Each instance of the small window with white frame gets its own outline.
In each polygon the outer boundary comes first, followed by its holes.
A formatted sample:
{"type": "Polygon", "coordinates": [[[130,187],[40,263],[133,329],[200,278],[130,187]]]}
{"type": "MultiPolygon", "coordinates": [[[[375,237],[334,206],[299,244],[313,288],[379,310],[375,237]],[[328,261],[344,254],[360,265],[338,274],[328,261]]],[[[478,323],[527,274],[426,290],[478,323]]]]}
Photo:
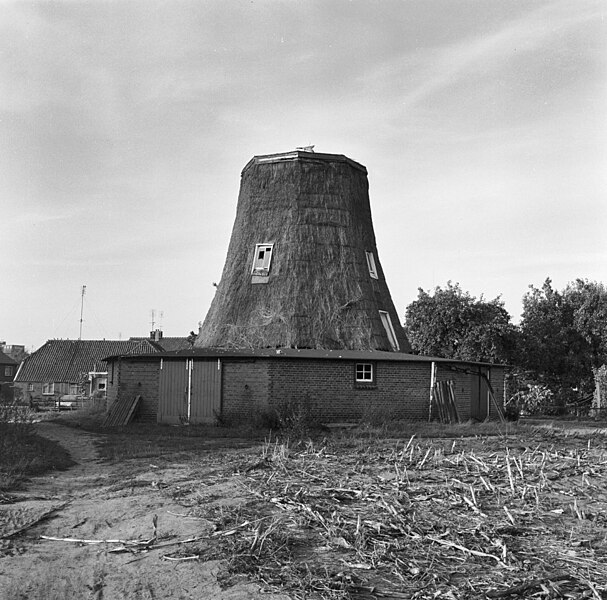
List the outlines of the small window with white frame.
{"type": "Polygon", "coordinates": [[[358,385],[371,385],[375,383],[375,367],[374,363],[361,362],[355,364],[355,383],[358,385]]]}
{"type": "Polygon", "coordinates": [[[42,389],[43,396],[44,395],[53,395],[54,393],[54,383],[44,383],[42,389]]]}
{"type": "Polygon", "coordinates": [[[378,276],[375,261],[374,256],[372,252],[366,251],[365,253],[369,272],[370,276],[375,279],[378,279],[378,276]]]}
{"type": "Polygon", "coordinates": [[[271,263],[273,248],[274,243],[265,243],[263,244],[256,244],[254,258],[252,268],[252,275],[265,276],[269,274],[271,263]]]}
{"type": "Polygon", "coordinates": [[[385,311],[380,310],[379,312],[381,320],[387,335],[388,339],[393,351],[398,352],[399,350],[399,345],[391,320],[389,313],[385,311]]]}
{"type": "Polygon", "coordinates": [[[34,385],[33,383],[29,383],[28,386],[28,392],[33,392],[34,390],[34,385]]]}

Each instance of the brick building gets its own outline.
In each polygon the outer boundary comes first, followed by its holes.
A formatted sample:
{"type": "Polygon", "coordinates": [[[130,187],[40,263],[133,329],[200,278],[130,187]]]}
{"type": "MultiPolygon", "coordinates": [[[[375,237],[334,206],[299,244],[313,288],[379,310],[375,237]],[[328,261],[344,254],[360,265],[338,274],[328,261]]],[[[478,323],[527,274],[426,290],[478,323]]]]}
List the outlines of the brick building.
{"type": "Polygon", "coordinates": [[[493,364],[457,361],[399,353],[377,351],[373,352],[281,349],[277,350],[243,350],[195,349],[190,351],[149,355],[116,356],[108,358],[108,403],[140,395],[142,399],[137,420],[174,424],[183,423],[211,423],[221,418],[245,420],[269,409],[280,407],[283,402],[297,402],[310,405],[322,422],[356,421],[374,414],[388,415],[394,420],[427,420],[437,416],[436,409],[430,409],[431,389],[438,382],[452,381],[455,401],[460,420],[482,420],[497,416],[495,402],[502,404],[504,392],[504,367],[493,364]]]}

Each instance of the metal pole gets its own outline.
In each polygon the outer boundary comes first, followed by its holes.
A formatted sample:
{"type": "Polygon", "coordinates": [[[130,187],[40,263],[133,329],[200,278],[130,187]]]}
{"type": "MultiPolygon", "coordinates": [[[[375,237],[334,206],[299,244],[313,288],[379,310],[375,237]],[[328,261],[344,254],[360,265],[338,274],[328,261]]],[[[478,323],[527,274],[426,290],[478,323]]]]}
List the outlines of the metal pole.
{"type": "Polygon", "coordinates": [[[86,289],[86,285],[82,285],[81,296],[81,304],[80,321],[79,336],[78,340],[80,341],[82,336],[83,316],[83,309],[84,297],[86,289]]]}

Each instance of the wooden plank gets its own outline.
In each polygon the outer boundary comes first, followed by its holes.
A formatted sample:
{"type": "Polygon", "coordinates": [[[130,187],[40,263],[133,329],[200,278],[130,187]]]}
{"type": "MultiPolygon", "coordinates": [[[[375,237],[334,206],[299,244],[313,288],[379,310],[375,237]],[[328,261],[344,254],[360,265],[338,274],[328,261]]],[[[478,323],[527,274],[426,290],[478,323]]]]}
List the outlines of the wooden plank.
{"type": "Polygon", "coordinates": [[[141,395],[136,396],[131,398],[127,397],[117,401],[113,404],[103,423],[103,427],[120,426],[126,426],[132,419],[141,401],[141,395]]]}
{"type": "Polygon", "coordinates": [[[455,393],[454,382],[451,380],[446,383],[448,384],[450,403],[451,403],[453,416],[456,423],[461,423],[458,411],[456,402],[455,393]]]}

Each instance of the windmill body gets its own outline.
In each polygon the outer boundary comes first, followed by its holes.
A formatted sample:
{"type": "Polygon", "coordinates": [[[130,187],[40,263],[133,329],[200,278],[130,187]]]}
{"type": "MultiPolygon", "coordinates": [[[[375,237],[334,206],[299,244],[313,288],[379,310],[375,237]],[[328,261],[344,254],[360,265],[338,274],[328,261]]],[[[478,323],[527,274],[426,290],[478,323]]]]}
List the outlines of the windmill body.
{"type": "Polygon", "coordinates": [[[236,216],[222,277],[196,343],[197,347],[243,349],[266,348],[297,348],[408,352],[410,348],[390,295],[378,255],[371,215],[366,167],[342,155],[324,154],[298,150],[287,153],[254,157],[243,169],[236,216]]]}

